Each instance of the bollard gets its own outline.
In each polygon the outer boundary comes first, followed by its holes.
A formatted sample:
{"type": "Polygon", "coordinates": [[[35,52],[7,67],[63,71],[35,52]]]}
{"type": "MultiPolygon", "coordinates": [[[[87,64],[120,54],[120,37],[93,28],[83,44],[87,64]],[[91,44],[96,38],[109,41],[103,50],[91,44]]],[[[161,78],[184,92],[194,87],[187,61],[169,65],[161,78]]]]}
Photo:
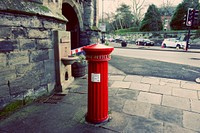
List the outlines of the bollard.
{"type": "Polygon", "coordinates": [[[113,50],[115,48],[99,44],[91,44],[93,45],[83,47],[84,52],[85,50],[86,56],[86,60],[88,60],[88,105],[86,117],[86,121],[93,124],[98,124],[107,121],[109,116],[108,115],[108,62],[110,59],[110,54],[113,50]]]}

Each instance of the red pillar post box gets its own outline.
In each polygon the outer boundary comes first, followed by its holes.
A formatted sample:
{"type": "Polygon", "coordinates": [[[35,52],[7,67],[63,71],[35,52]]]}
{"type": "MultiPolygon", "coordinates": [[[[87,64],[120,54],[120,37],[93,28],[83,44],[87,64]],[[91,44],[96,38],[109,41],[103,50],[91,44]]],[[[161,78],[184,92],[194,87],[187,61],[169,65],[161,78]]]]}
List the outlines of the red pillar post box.
{"type": "Polygon", "coordinates": [[[82,49],[84,50],[86,54],[86,58],[88,61],[88,111],[86,117],[86,121],[95,124],[104,122],[108,120],[108,62],[110,59],[110,54],[113,50],[115,48],[99,44],[91,44],[93,45],[86,46],[82,49]]]}

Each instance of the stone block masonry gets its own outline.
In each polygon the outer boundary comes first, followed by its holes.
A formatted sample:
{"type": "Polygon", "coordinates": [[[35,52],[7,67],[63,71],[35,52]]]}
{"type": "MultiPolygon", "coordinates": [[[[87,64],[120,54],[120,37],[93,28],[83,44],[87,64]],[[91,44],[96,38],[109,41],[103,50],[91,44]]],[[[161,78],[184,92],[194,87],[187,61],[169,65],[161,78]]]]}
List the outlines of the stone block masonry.
{"type": "Polygon", "coordinates": [[[53,31],[56,30],[64,30],[67,22],[47,17],[40,15],[28,15],[12,13],[0,12],[0,75],[0,109],[10,102],[20,97],[32,96],[37,97],[45,93],[52,92],[54,87],[55,81],[55,67],[54,56],[53,31]]]}

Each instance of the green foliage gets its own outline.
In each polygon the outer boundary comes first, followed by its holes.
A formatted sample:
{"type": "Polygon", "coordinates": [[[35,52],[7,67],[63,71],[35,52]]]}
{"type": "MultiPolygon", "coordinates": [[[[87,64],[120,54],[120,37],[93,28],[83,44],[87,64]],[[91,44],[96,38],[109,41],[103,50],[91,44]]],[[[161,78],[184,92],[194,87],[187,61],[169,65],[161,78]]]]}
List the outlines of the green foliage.
{"type": "MultiPolygon", "coordinates": [[[[170,24],[171,29],[174,30],[182,30],[186,29],[186,26],[182,23],[184,22],[183,18],[184,20],[184,15],[188,14],[187,13],[188,8],[200,9],[199,8],[199,4],[198,0],[183,0],[183,2],[178,5],[175,11],[175,12],[172,17],[170,24]]],[[[192,28],[194,29],[198,28],[196,27],[192,28]]]]}
{"type": "Polygon", "coordinates": [[[195,38],[200,38],[200,29],[196,31],[195,38]]]}
{"type": "Polygon", "coordinates": [[[118,26],[119,24],[119,27],[123,29],[123,28],[127,28],[131,27],[133,21],[131,20],[133,20],[133,16],[130,9],[130,6],[129,6],[125,4],[121,4],[119,8],[117,8],[115,18],[116,22],[115,22],[118,26]]]}
{"type": "Polygon", "coordinates": [[[138,32],[139,30],[139,28],[137,27],[132,27],[130,28],[124,29],[120,29],[115,31],[115,34],[123,34],[131,32],[138,32]]]}
{"type": "Polygon", "coordinates": [[[87,60],[86,62],[86,56],[82,53],[80,54],[74,54],[71,56],[77,57],[78,57],[78,58],[77,62],[81,63],[86,64],[87,60]]]}
{"type": "Polygon", "coordinates": [[[160,11],[161,16],[172,16],[174,12],[176,7],[172,6],[166,6],[168,7],[163,7],[159,8],[159,13],[160,11]]]}
{"type": "Polygon", "coordinates": [[[140,25],[140,31],[159,31],[163,29],[162,23],[161,16],[157,7],[153,4],[151,5],[150,5],[146,13],[145,12],[145,16],[140,25]]]}
{"type": "Polygon", "coordinates": [[[185,29],[185,26],[183,24],[184,21],[183,20],[184,16],[187,12],[188,5],[186,3],[182,3],[178,5],[176,9],[174,14],[173,14],[170,24],[171,29],[174,30],[181,30],[185,29]]]}
{"type": "Polygon", "coordinates": [[[106,39],[105,45],[108,46],[109,44],[109,43],[106,39]]]}
{"type": "Polygon", "coordinates": [[[133,27],[129,28],[130,32],[138,32],[139,31],[139,27],[133,27]]]}

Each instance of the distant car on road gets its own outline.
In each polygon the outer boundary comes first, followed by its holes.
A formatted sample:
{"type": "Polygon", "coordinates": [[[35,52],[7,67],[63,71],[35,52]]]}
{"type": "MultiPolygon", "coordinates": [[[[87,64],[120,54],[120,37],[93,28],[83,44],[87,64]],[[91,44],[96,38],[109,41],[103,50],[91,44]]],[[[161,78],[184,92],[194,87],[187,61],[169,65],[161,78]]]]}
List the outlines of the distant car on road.
{"type": "Polygon", "coordinates": [[[154,46],[154,42],[149,39],[146,39],[140,38],[136,40],[136,45],[140,45],[149,46],[154,46]]]}
{"type": "Polygon", "coordinates": [[[113,38],[109,38],[108,41],[113,42],[116,40],[113,38]]]}
{"type": "Polygon", "coordinates": [[[161,47],[165,48],[166,47],[170,47],[178,49],[182,48],[183,49],[187,48],[186,47],[186,41],[182,41],[177,39],[178,38],[168,38],[164,39],[161,45],[161,47]]]}
{"type": "Polygon", "coordinates": [[[116,39],[115,40],[116,43],[121,43],[123,40],[119,38],[118,38],[116,39]]]}

